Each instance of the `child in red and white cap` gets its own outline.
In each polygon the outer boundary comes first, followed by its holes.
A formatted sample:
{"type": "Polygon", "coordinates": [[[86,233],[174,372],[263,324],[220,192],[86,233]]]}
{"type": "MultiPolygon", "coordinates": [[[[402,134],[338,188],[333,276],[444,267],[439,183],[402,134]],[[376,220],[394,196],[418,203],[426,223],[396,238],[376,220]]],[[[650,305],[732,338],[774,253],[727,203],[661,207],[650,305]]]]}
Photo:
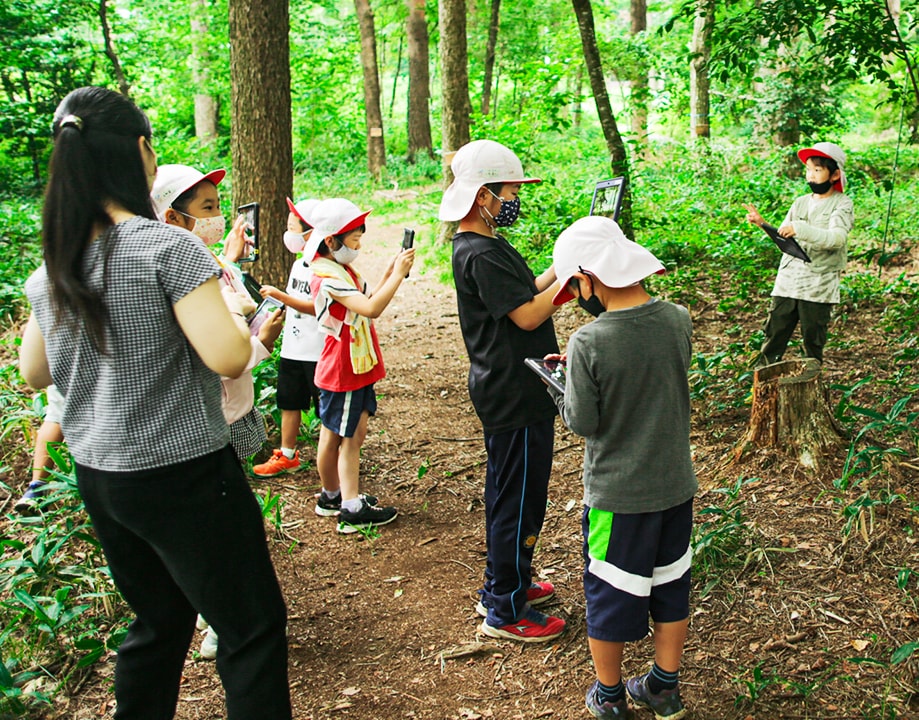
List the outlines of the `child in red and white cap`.
{"type": "Polygon", "coordinates": [[[319,329],[327,336],[316,371],[315,382],[320,389],[320,419],[322,424],[317,455],[317,467],[325,493],[341,488],[338,532],[353,533],[363,528],[388,524],[397,517],[396,507],[379,507],[359,493],[360,450],[367,433],[369,417],[377,411],[374,384],[386,376],[382,356],[372,320],[384,311],[413,264],[414,249],[403,250],[391,260],[383,277],[372,292],[352,265],[359,254],[368,211],[362,211],[353,203],[341,197],[319,202],[310,217],[313,231],[304,251],[305,257],[311,257],[311,287],[319,329]]]}
{"type": "MultiPolygon", "coordinates": [[[[798,158],[806,165],[806,179],[811,191],[795,200],[778,230],[783,237],[794,237],[810,258],[810,263],[788,254],[782,254],[773,290],[769,316],[764,329],[765,337],[755,364],[761,366],[781,360],[795,327],[800,323],[805,356],[814,358],[821,362],[833,305],[840,300],[840,279],[847,262],[847,237],[854,224],[854,210],[852,201],[844,192],[846,181],[844,169],[846,155],[838,145],[826,141],[798,151],[798,158]]],[[[761,227],[765,221],[754,205],[745,203],[748,221],[761,227]]]]}

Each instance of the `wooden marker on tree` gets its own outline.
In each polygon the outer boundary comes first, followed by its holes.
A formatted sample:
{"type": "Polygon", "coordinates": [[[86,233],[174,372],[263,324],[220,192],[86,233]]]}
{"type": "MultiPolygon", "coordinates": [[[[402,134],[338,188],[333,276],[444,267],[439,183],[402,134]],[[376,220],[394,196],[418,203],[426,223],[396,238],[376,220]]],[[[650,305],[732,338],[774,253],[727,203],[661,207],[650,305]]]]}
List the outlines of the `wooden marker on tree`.
{"type": "Polygon", "coordinates": [[[748,432],[735,448],[734,459],[739,460],[746,451],[755,448],[777,448],[790,455],[796,455],[803,466],[817,469],[823,455],[839,442],[841,436],[829,407],[826,392],[821,381],[820,363],[811,357],[800,360],[791,360],[770,364],[755,371],[751,414],[748,432]]]}

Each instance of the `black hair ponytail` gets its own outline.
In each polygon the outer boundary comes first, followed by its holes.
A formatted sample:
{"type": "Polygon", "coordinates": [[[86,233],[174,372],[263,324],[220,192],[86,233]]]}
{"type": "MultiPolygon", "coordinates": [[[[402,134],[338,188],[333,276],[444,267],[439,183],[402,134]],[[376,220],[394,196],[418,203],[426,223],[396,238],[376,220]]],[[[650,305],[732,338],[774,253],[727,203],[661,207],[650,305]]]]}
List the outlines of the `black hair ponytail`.
{"type": "Polygon", "coordinates": [[[43,249],[52,298],[59,320],[67,313],[72,321],[83,323],[95,347],[102,353],[106,349],[105,332],[108,315],[101,293],[87,286],[83,261],[86,249],[94,236],[94,228],[104,228],[113,224],[107,210],[110,204],[119,205],[131,213],[151,219],[155,217],[138,140],[151,137],[151,125],[143,112],[124,96],[101,87],[85,87],[73,91],[65,97],[56,110],[53,125],[54,144],[43,212],[43,249]]]}

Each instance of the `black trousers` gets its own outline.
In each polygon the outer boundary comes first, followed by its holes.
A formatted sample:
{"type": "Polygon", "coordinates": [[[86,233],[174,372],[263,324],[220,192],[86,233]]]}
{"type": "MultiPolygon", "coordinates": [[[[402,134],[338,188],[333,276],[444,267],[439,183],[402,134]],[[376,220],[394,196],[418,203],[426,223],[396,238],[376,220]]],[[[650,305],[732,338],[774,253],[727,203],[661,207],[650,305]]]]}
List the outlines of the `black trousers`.
{"type": "Polygon", "coordinates": [[[764,330],[765,337],[756,365],[764,365],[776,362],[782,359],[788,343],[796,327],[800,325],[805,357],[811,357],[823,362],[823,349],[826,342],[832,307],[832,303],[820,303],[781,297],[773,297],[768,318],[764,330]]]}
{"type": "Polygon", "coordinates": [[[199,611],[219,634],[217,669],[225,690],[228,720],[290,720],[291,712],[287,668],[286,609],[269,555],[261,512],[230,445],[222,450],[175,465],[139,472],[105,472],[77,465],[78,485],[116,584],[136,615],[118,652],[115,676],[116,718],[127,720],[168,720],[174,717],[183,665],[194,631],[196,615],[199,611]]]}
{"type": "Polygon", "coordinates": [[[523,613],[526,603],[526,592],[532,580],[532,558],[545,517],[553,454],[554,422],[553,418],[526,427],[498,434],[485,434],[487,461],[485,494],[487,560],[484,587],[480,593],[483,603],[488,609],[488,622],[494,626],[502,626],[517,621],[523,613]]]}

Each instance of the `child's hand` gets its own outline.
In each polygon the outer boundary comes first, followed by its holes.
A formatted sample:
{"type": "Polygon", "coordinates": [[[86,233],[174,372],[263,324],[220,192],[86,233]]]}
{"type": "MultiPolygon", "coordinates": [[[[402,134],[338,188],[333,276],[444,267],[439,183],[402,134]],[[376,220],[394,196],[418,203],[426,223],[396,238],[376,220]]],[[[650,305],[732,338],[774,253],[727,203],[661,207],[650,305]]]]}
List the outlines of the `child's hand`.
{"type": "Polygon", "coordinates": [[[395,257],[393,270],[400,273],[402,277],[407,275],[413,264],[415,252],[414,247],[406,250],[403,250],[395,257]]]}
{"type": "Polygon", "coordinates": [[[567,356],[565,352],[561,354],[549,354],[545,355],[543,359],[547,361],[552,361],[561,363],[565,364],[567,360],[567,356]]]}
{"type": "Polygon", "coordinates": [[[789,223],[781,226],[778,231],[782,237],[791,237],[795,236],[795,229],[793,224],[789,223]]]}
{"type": "Polygon", "coordinates": [[[267,297],[272,297],[277,299],[281,299],[280,297],[281,291],[276,288],[276,287],[268,285],[262,285],[259,290],[260,295],[264,298],[267,297]]]}
{"type": "Polygon", "coordinates": [[[224,286],[221,291],[224,301],[231,313],[237,313],[245,317],[255,311],[257,306],[248,294],[239,293],[229,286],[224,286]]]}
{"type": "Polygon", "coordinates": [[[237,263],[240,258],[248,256],[251,252],[251,248],[252,244],[245,235],[246,221],[244,216],[240,215],[225,240],[224,247],[224,257],[230,262],[237,263]]]}
{"type": "Polygon", "coordinates": [[[766,222],[754,205],[747,203],[740,204],[748,211],[746,218],[747,221],[760,227],[766,222]]]}
{"type": "Polygon", "coordinates": [[[277,339],[280,335],[284,325],[284,308],[278,308],[264,321],[258,331],[257,335],[258,339],[267,350],[272,350],[277,339]]]}

